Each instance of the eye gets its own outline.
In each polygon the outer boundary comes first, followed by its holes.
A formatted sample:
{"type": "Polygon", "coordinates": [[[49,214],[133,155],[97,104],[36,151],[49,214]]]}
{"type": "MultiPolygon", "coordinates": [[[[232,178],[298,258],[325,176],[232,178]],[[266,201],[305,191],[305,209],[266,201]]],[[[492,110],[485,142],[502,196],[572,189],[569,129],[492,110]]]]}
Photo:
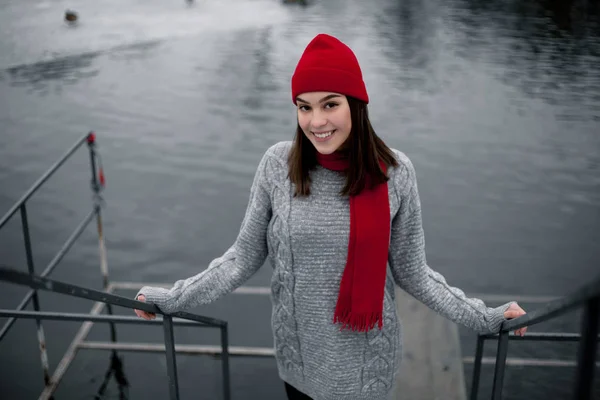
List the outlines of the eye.
{"type": "Polygon", "coordinates": [[[310,107],[305,105],[302,105],[297,108],[301,111],[309,111],[310,109],[310,107]]]}
{"type": "Polygon", "coordinates": [[[325,106],[326,109],[330,109],[335,107],[339,105],[338,104],[334,102],[328,102],[330,103],[326,103],[325,106]]]}

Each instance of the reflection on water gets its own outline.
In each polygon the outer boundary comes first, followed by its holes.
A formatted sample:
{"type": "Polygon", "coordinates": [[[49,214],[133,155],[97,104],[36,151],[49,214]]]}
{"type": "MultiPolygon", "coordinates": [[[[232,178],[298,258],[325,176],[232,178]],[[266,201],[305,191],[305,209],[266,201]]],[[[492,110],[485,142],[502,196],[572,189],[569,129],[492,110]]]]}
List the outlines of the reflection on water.
{"type": "Polygon", "coordinates": [[[378,18],[377,30],[386,44],[382,51],[398,65],[398,80],[394,83],[399,90],[418,90],[431,94],[439,92],[443,86],[449,84],[456,73],[464,70],[463,61],[481,63],[503,83],[523,91],[528,99],[540,99],[552,105],[568,106],[557,118],[565,120],[582,119],[600,120],[600,29],[598,1],[542,1],[538,3],[516,0],[504,2],[473,0],[453,0],[449,2],[403,0],[388,3],[378,18]]]}
{"type": "Polygon", "coordinates": [[[490,2],[474,0],[457,0],[451,16],[462,32],[461,38],[464,43],[462,55],[472,59],[485,58],[504,84],[517,87],[525,92],[528,97],[541,99],[553,105],[560,104],[588,108],[584,113],[571,110],[559,118],[591,118],[596,121],[600,116],[598,105],[600,86],[600,75],[598,65],[600,54],[600,25],[597,2],[551,0],[535,2],[514,1],[504,2],[490,2]]]}
{"type": "Polygon", "coordinates": [[[594,19],[596,24],[600,21],[597,20],[599,14],[598,12],[600,4],[597,0],[537,0],[546,11],[545,16],[549,17],[555,24],[558,29],[579,35],[587,31],[592,33],[595,29],[598,34],[597,27],[593,25],[594,19]]]}
{"type": "MultiPolygon", "coordinates": [[[[112,59],[125,61],[145,58],[152,51],[160,46],[161,41],[153,40],[130,45],[118,46],[108,50],[93,52],[57,58],[53,60],[30,64],[26,64],[12,67],[5,70],[4,74],[8,76],[11,86],[29,86],[39,92],[44,92],[49,84],[54,84],[58,87],[65,85],[72,85],[81,80],[96,77],[101,71],[93,65],[94,60],[102,55],[107,55],[112,59]]],[[[0,71],[0,77],[4,78],[2,71],[0,71]]]]}
{"type": "Polygon", "coordinates": [[[111,59],[128,61],[129,60],[135,60],[144,59],[150,56],[153,52],[158,50],[163,41],[161,40],[152,40],[129,45],[118,46],[105,52],[111,59]]]}
{"type": "Polygon", "coordinates": [[[66,57],[50,61],[46,61],[38,63],[13,67],[6,70],[10,78],[12,86],[18,86],[31,85],[38,88],[51,81],[59,81],[64,84],[74,84],[80,79],[96,76],[100,72],[96,69],[91,69],[93,59],[97,57],[98,53],[93,53],[66,57]]]}
{"type": "Polygon", "coordinates": [[[271,68],[271,63],[270,58],[273,52],[271,43],[272,37],[272,27],[267,27],[259,32],[256,47],[253,54],[255,64],[253,73],[250,80],[252,86],[249,90],[247,97],[244,100],[244,106],[251,110],[257,110],[264,108],[263,100],[266,96],[263,94],[269,92],[276,88],[273,82],[274,77],[271,68]]]}

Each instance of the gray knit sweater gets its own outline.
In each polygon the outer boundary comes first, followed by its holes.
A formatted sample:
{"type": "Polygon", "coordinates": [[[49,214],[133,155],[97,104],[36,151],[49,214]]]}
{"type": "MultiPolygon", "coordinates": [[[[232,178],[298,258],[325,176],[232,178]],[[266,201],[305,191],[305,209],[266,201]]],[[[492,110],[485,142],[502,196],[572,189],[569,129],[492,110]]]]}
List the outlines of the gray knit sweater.
{"type": "Polygon", "coordinates": [[[402,152],[394,150],[400,167],[389,169],[390,180],[388,184],[391,218],[391,238],[384,301],[384,327],[366,332],[341,331],[332,321],[342,274],[346,263],[349,234],[349,200],[338,195],[344,184],[343,174],[319,167],[311,172],[311,196],[293,198],[293,187],[287,177],[287,156],[292,142],[280,142],[267,150],[259,164],[251,189],[249,203],[236,242],[220,257],[213,260],[207,269],[188,279],[177,281],[171,289],[144,287],[139,292],[166,313],[170,313],[213,302],[242,285],[268,260],[273,269],[271,283],[272,316],[271,321],[279,377],[315,400],[384,400],[391,396],[402,353],[400,321],[395,311],[394,283],[435,311],[455,322],[479,332],[497,332],[504,319],[503,313],[510,303],[497,308],[488,308],[481,300],[467,297],[462,291],[447,284],[443,276],[429,268],[426,262],[424,237],[415,171],[411,162],[402,152]]]}

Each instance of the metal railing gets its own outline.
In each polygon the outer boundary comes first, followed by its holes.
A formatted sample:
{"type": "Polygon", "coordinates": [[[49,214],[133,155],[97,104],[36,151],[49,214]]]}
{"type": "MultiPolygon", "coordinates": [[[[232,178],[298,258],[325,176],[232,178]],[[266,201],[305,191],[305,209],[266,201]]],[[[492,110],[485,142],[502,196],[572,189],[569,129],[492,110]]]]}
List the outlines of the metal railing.
{"type": "Polygon", "coordinates": [[[27,273],[0,265],[0,281],[27,286],[32,288],[14,310],[0,309],[0,316],[9,318],[0,331],[0,341],[4,338],[18,318],[36,319],[39,346],[45,387],[39,399],[50,399],[79,349],[112,349],[112,364],[120,362],[115,349],[134,351],[157,351],[156,345],[141,343],[118,343],[115,324],[119,323],[147,325],[163,324],[164,338],[164,347],[157,350],[166,352],[169,393],[171,400],[179,399],[179,389],[176,362],[176,353],[180,352],[175,345],[173,327],[177,325],[219,328],[221,335],[220,355],[222,363],[223,400],[230,400],[228,326],[226,321],[180,312],[167,315],[154,305],[112,294],[112,286],[109,281],[106,254],[102,228],[101,209],[102,199],[100,193],[104,184],[103,168],[98,166],[99,155],[96,149],[95,133],[90,132],[77,141],[9,210],[0,220],[0,230],[20,210],[28,271],[27,273]],[[91,182],[94,199],[94,208],[82,221],[40,275],[35,275],[35,270],[26,204],[29,199],[79,147],[86,143],[89,149],[92,178],[91,182]],[[92,220],[95,215],[99,240],[100,262],[103,279],[103,292],[49,279],[48,277],[92,220]],[[53,375],[50,375],[45,336],[41,320],[77,321],[84,322],[56,368],[53,375]],[[47,291],[96,301],[89,315],[58,312],[41,312],[38,290],[47,291]],[[110,324],[111,343],[92,343],[84,341],[95,322],[110,324]],[[113,315],[112,306],[119,306],[131,309],[137,309],[162,315],[163,319],[147,321],[137,317],[113,315]],[[23,311],[32,300],[34,311],[23,311]],[[108,315],[100,315],[106,305],[108,315]]]}
{"type": "Polygon", "coordinates": [[[544,307],[528,313],[518,318],[503,322],[501,329],[499,334],[478,334],[470,399],[477,400],[480,379],[484,345],[486,339],[498,340],[491,400],[501,400],[509,340],[522,341],[542,341],[579,342],[576,370],[576,375],[573,400],[592,400],[593,380],[598,343],[600,339],[598,335],[600,308],[600,276],[572,294],[547,303],[544,307]],[[528,333],[524,336],[509,335],[509,332],[525,327],[529,327],[560,316],[573,309],[583,306],[583,314],[581,320],[581,334],[563,333],[528,333]]]}

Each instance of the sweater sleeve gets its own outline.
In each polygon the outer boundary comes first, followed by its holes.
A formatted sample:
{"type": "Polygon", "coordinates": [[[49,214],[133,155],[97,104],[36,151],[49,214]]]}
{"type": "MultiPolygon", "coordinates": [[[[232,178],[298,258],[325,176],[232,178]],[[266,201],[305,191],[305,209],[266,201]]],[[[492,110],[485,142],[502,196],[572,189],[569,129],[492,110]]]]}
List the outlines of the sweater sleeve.
{"type": "Polygon", "coordinates": [[[143,293],[147,302],[157,305],[162,312],[172,313],[192,308],[196,306],[210,303],[231,292],[247,281],[264,263],[268,254],[267,239],[267,228],[272,214],[267,171],[271,162],[268,150],[259,163],[250,192],[249,202],[242,222],[240,231],[234,243],[222,256],[215,259],[210,263],[207,269],[189,278],[175,282],[171,289],[147,286],[142,288],[135,297],[143,293]]]}
{"type": "Polygon", "coordinates": [[[403,154],[400,158],[400,166],[395,173],[394,182],[400,203],[400,209],[392,220],[389,262],[394,279],[397,285],[421,302],[438,313],[454,322],[481,333],[497,333],[505,319],[503,314],[512,302],[507,303],[496,308],[488,308],[481,299],[467,297],[463,291],[448,284],[443,276],[429,267],[426,260],[424,230],[423,232],[421,209],[415,171],[411,161],[403,154]]]}

